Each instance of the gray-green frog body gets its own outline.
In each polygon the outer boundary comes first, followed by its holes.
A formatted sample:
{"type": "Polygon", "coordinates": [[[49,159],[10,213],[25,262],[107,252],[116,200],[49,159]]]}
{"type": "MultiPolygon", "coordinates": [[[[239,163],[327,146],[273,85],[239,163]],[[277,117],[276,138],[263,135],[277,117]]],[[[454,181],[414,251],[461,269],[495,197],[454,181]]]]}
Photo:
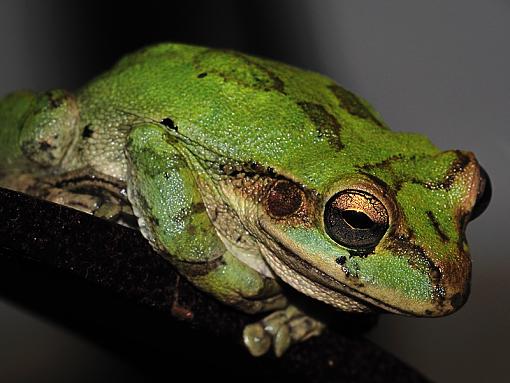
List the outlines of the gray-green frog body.
{"type": "Polygon", "coordinates": [[[161,44],[124,57],[118,64],[73,95],[59,89],[42,94],[18,91],[0,101],[0,142],[3,179],[0,184],[124,223],[125,215],[135,214],[142,234],[193,284],[224,302],[247,312],[276,311],[263,321],[246,327],[243,340],[254,355],[264,354],[272,344],[279,356],[290,344],[320,333],[324,325],[289,305],[280,285],[285,282],[300,292],[345,311],[366,312],[377,310],[420,316],[439,316],[451,313],[463,304],[468,295],[471,265],[464,233],[467,222],[486,207],[490,193],[488,179],[471,152],[439,150],[422,135],[392,132],[368,103],[324,76],[276,62],[235,52],[176,44],[161,44]]]}

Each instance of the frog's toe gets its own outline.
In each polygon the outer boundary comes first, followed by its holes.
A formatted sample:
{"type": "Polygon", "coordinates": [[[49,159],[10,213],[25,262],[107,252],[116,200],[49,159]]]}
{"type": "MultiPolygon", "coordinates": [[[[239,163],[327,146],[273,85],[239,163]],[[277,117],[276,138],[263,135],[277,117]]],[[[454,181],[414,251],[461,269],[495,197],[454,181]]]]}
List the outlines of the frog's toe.
{"type": "Polygon", "coordinates": [[[272,345],[276,356],[281,356],[292,344],[306,340],[313,336],[319,335],[324,328],[324,324],[306,315],[293,306],[289,306],[287,309],[276,311],[259,322],[246,326],[243,333],[243,339],[246,346],[253,356],[260,356],[266,353],[272,345]]]}
{"type": "Polygon", "coordinates": [[[278,330],[274,337],[273,344],[274,353],[278,357],[282,356],[285,352],[290,346],[292,342],[289,326],[283,324],[278,330]]]}
{"type": "Polygon", "coordinates": [[[115,204],[111,202],[104,202],[92,213],[97,217],[108,220],[114,220],[121,214],[122,210],[122,206],[118,204],[115,204]]]}
{"type": "Polygon", "coordinates": [[[253,356],[260,356],[265,354],[269,349],[271,345],[271,337],[267,331],[264,328],[261,322],[257,322],[246,326],[243,331],[243,340],[245,345],[253,356]]]}

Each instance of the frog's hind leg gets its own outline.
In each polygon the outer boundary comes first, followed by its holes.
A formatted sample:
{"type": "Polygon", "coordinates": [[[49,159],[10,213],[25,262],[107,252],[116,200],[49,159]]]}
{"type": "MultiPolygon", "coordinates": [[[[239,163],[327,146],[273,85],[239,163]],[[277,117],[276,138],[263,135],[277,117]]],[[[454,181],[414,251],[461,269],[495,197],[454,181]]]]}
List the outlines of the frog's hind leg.
{"type": "Polygon", "coordinates": [[[81,128],[79,107],[75,97],[67,91],[56,89],[44,93],[24,92],[16,92],[0,99],[0,186],[15,190],[121,223],[130,226],[129,222],[137,223],[129,219],[132,214],[126,196],[121,194],[125,187],[116,180],[87,168],[73,171],[67,170],[76,167],[76,149],[81,128]]]}
{"type": "Polygon", "coordinates": [[[79,137],[80,121],[80,115],[78,105],[74,96],[68,92],[60,89],[56,89],[43,93],[37,93],[26,91],[15,92],[0,99],[0,168],[6,167],[10,169],[22,164],[28,169],[54,169],[61,168],[68,163],[73,154],[79,137]]]}

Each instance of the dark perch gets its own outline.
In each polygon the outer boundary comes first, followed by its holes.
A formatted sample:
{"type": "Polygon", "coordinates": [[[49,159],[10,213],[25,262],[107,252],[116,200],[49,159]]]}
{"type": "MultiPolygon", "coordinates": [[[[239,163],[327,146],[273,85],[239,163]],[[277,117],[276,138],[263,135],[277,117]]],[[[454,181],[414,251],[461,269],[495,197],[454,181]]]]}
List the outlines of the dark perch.
{"type": "Polygon", "coordinates": [[[271,356],[255,359],[246,352],[240,342],[243,325],[256,319],[225,306],[194,288],[178,275],[167,262],[153,252],[146,240],[136,231],[101,220],[83,213],[0,188],[0,292],[4,297],[26,306],[92,339],[128,359],[130,363],[151,377],[160,376],[166,381],[171,381],[172,376],[183,376],[191,380],[208,378],[247,382],[284,381],[311,382],[426,382],[424,377],[363,337],[361,332],[373,323],[373,317],[361,317],[337,313],[320,305],[319,309],[335,320],[336,328],[319,337],[293,347],[280,360],[271,356]]]}

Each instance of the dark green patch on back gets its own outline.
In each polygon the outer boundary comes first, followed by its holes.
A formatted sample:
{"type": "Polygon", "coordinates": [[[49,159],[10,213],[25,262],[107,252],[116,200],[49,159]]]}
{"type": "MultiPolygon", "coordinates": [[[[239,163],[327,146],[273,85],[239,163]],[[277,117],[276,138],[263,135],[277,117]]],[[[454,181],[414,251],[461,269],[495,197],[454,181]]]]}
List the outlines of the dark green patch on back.
{"type": "Polygon", "coordinates": [[[340,150],[344,148],[340,135],[341,129],[341,123],[321,105],[319,104],[307,102],[298,102],[298,104],[316,128],[320,137],[325,137],[328,141],[336,150],[340,150]]]}
{"type": "Polygon", "coordinates": [[[359,99],[356,95],[349,91],[336,84],[332,84],[327,87],[333,92],[333,93],[339,102],[340,106],[348,111],[352,115],[365,119],[369,119],[381,127],[385,127],[383,123],[379,119],[360,98],[359,99]]]}
{"type": "Polygon", "coordinates": [[[215,74],[223,78],[226,82],[231,81],[246,87],[266,91],[276,91],[284,94],[284,82],[272,71],[263,65],[253,60],[249,57],[243,54],[237,52],[221,50],[208,50],[195,56],[194,63],[195,67],[202,73],[215,74]]]}

